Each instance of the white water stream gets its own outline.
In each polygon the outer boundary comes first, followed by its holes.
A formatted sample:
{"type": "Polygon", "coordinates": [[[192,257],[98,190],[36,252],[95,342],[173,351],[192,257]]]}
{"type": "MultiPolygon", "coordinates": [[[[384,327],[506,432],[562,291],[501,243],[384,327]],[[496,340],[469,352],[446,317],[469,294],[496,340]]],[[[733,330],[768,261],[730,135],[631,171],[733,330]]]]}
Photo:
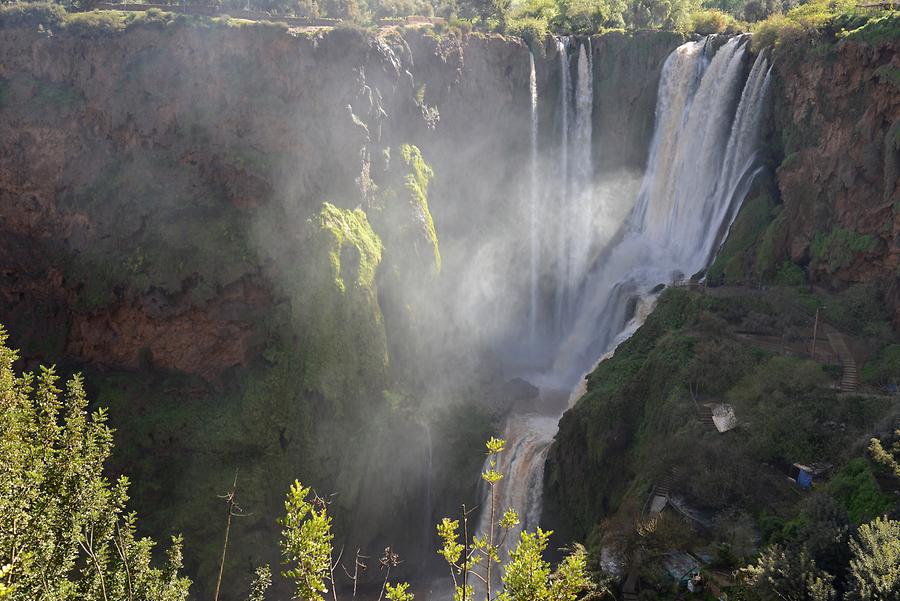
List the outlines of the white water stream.
{"type": "MultiPolygon", "coordinates": [[[[595,211],[593,161],[591,154],[593,90],[590,46],[578,44],[577,75],[573,92],[569,72],[569,39],[559,39],[561,141],[557,194],[532,192],[532,308],[536,320],[551,319],[559,342],[553,369],[531,379],[538,385],[573,387],[573,401],[586,372],[640,326],[653,303],[651,291],[659,284],[670,284],[705,269],[724,238],[757,172],[760,122],[765,111],[770,68],[766,54],[758,56],[748,74],[748,36],[733,37],[712,54],[712,39],[684,44],[671,53],[663,66],[657,99],[656,124],[646,169],[633,209],[619,223],[603,225],[620,231],[602,250],[594,248],[595,211]],[[554,266],[556,287],[552,315],[539,316],[538,272],[543,265],[554,266]],[[559,222],[555,258],[539,257],[540,231],[546,218],[555,214],[559,222]],[[570,126],[569,114],[574,93],[574,120],[570,126]],[[541,201],[556,204],[541,208],[541,201]]],[[[547,451],[557,431],[559,413],[510,415],[504,433],[508,445],[498,469],[505,474],[498,494],[496,520],[509,505],[519,510],[523,525],[507,540],[506,551],[513,545],[521,528],[536,529],[540,517],[543,471],[547,451]]],[[[532,141],[537,148],[536,103],[538,89],[532,88],[532,141]]],[[[537,185],[537,157],[533,154],[533,183],[537,185]]],[[[491,516],[482,515],[480,529],[485,532],[491,516]]]]}

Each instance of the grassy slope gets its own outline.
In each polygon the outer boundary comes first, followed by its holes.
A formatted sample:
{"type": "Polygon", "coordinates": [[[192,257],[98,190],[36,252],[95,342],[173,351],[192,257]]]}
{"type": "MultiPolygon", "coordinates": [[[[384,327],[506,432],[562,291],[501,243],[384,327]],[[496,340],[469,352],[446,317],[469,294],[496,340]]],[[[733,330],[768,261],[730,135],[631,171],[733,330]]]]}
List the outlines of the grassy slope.
{"type": "MultiPolygon", "coordinates": [[[[672,528],[648,537],[650,546],[660,549],[687,548],[717,554],[717,543],[728,539],[727,528],[717,522],[717,516],[737,514],[751,532],[768,524],[767,537],[798,515],[800,498],[779,466],[796,462],[825,462],[835,464],[838,475],[825,488],[842,503],[854,521],[866,520],[894,506],[893,499],[878,487],[869,464],[862,458],[871,433],[900,414],[896,399],[868,394],[842,395],[831,388],[840,370],[789,352],[783,354],[758,342],[792,329],[812,329],[805,296],[793,289],[771,290],[765,293],[743,289],[718,289],[703,293],[676,289],[664,293],[656,310],[639,331],[589,376],[587,393],[563,419],[546,474],[546,509],[563,535],[590,540],[596,548],[622,537],[629,538],[652,485],[670,475],[673,491],[710,522],[709,529],[672,528]],[[698,402],[726,402],[734,406],[739,428],[722,435],[699,422],[690,389],[696,390],[698,402]]],[[[737,555],[753,551],[749,543],[736,550],[737,555]]],[[[799,345],[787,339],[788,349],[799,345]]]]}

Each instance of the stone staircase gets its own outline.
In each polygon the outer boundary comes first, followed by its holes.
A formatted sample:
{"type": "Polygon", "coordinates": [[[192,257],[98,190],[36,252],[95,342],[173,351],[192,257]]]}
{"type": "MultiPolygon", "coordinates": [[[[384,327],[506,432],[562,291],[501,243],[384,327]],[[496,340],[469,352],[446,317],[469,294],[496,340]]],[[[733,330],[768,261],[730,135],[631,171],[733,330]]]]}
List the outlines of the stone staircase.
{"type": "Polygon", "coordinates": [[[842,335],[831,327],[826,327],[826,335],[829,343],[841,362],[842,366],[842,376],[839,388],[840,392],[855,392],[858,388],[858,371],[856,361],[850,352],[842,335]]]}
{"type": "Polygon", "coordinates": [[[673,480],[673,475],[671,470],[663,475],[654,487],[654,495],[668,498],[669,496],[673,480]]]}
{"type": "Polygon", "coordinates": [[[712,409],[705,405],[698,405],[698,418],[700,422],[703,426],[711,428],[715,428],[713,417],[712,409]]]}

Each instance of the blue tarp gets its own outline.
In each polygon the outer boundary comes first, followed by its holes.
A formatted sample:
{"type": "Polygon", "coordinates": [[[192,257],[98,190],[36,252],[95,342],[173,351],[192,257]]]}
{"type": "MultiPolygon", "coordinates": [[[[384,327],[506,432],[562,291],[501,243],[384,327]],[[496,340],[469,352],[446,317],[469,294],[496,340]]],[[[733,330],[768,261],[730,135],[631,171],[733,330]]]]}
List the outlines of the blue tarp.
{"type": "Polygon", "coordinates": [[[797,484],[801,487],[805,489],[809,489],[811,487],[813,480],[812,474],[803,469],[800,469],[797,478],[797,484]]]}

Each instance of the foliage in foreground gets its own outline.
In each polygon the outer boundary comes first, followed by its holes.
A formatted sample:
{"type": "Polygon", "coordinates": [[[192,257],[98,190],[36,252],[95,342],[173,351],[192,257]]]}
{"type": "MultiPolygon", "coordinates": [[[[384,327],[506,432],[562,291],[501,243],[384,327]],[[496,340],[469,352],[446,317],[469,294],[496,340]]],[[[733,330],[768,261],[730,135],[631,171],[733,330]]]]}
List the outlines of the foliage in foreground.
{"type": "Polygon", "coordinates": [[[11,600],[47,599],[181,601],[187,599],[189,581],[180,575],[182,563],[180,537],[173,538],[163,567],[155,567],[151,558],[154,540],[136,537],[136,515],[126,511],[129,482],[125,476],[111,484],[102,473],[112,449],[112,432],[103,409],[89,414],[82,379],[76,375],[66,385],[64,391],[57,387],[58,379],[52,368],[42,368],[38,374],[16,375],[13,366],[18,354],[4,346],[8,335],[0,327],[0,554],[0,572],[3,582],[0,594],[11,600]]]}
{"type": "MultiPolygon", "coordinates": [[[[174,536],[163,566],[157,568],[152,559],[154,540],[136,537],[137,516],[126,509],[129,480],[124,476],[112,484],[102,474],[113,447],[112,433],[104,409],[89,413],[82,377],[75,376],[60,390],[53,368],[42,368],[38,374],[17,375],[13,369],[18,354],[5,346],[7,335],[0,327],[0,579],[0,598],[9,601],[40,599],[98,601],[187,601],[190,581],[182,575],[181,539],[174,536]]],[[[488,581],[494,564],[503,569],[504,591],[487,599],[538,598],[550,601],[570,601],[589,586],[584,548],[578,548],[565,558],[554,575],[544,557],[550,532],[523,533],[504,567],[500,558],[502,539],[495,540],[493,525],[488,534],[475,536],[473,548],[460,568],[466,571],[479,560],[473,555],[475,547],[486,560],[488,581]]],[[[334,571],[341,558],[334,558],[332,523],[325,501],[296,481],[287,493],[280,543],[285,578],[294,584],[295,598],[320,601],[335,583],[334,571]]],[[[399,565],[400,558],[388,548],[380,562],[387,569],[382,592],[389,601],[413,601],[407,583],[389,584],[390,568],[399,565]]],[[[263,601],[272,579],[268,565],[258,568],[248,600],[263,601]]],[[[518,524],[517,512],[509,508],[497,525],[504,530],[518,524]]],[[[487,446],[495,456],[503,450],[504,440],[492,439],[487,446]]],[[[503,476],[492,468],[484,475],[492,488],[503,476]]],[[[446,544],[441,553],[448,557],[446,544]]]]}
{"type": "MultiPolygon", "coordinates": [[[[516,508],[508,508],[499,516],[497,504],[498,484],[505,476],[496,469],[499,456],[505,449],[505,440],[491,437],[486,443],[489,466],[481,475],[488,488],[488,501],[484,511],[490,512],[488,531],[475,533],[471,540],[461,539],[459,533],[460,521],[445,517],[436,527],[443,544],[438,552],[450,567],[455,593],[455,601],[476,600],[476,588],[484,591],[485,601],[502,600],[573,601],[588,591],[593,592],[599,597],[606,593],[606,589],[598,590],[587,574],[586,550],[578,544],[560,563],[554,573],[544,557],[552,531],[521,532],[516,546],[509,550],[509,562],[502,566],[502,557],[508,537],[520,523],[516,508]],[[493,592],[496,585],[496,570],[502,570],[502,586],[499,591],[493,592]]],[[[468,532],[466,511],[463,506],[464,537],[468,532]]]]}
{"type": "MultiPolygon", "coordinates": [[[[0,328],[0,551],[0,600],[48,599],[186,601],[190,582],[179,574],[182,562],[180,540],[174,537],[162,567],[152,561],[153,540],[136,538],[136,515],[126,512],[128,481],[124,477],[112,484],[101,473],[112,449],[112,434],[102,410],[89,414],[82,379],[76,375],[61,391],[52,368],[18,377],[13,368],[18,355],[5,347],[6,335],[0,328]]],[[[784,527],[784,541],[776,541],[740,572],[747,588],[760,598],[808,599],[818,601],[881,601],[900,597],[900,522],[880,516],[854,529],[841,506],[826,495],[811,497],[802,514],[806,519],[784,527]]],[[[488,466],[481,475],[490,492],[486,509],[491,517],[488,531],[460,538],[460,521],[446,518],[436,527],[443,544],[438,552],[449,564],[458,600],[515,601],[574,601],[585,594],[597,599],[609,591],[590,581],[586,550],[577,545],[555,568],[544,558],[551,532],[522,532],[507,553],[507,537],[515,532],[520,520],[514,508],[497,509],[497,489],[505,476],[496,468],[506,441],[493,438],[487,442],[488,466]]],[[[336,586],[334,574],[342,559],[334,556],[332,525],[326,501],[296,481],[287,494],[281,526],[282,576],[293,584],[296,599],[322,601],[336,586]]],[[[414,601],[407,583],[389,583],[390,569],[400,564],[400,558],[388,548],[379,562],[386,569],[381,595],[390,601],[414,601]]],[[[899,442],[873,440],[870,449],[875,460],[896,476],[899,442]]],[[[272,580],[268,566],[259,568],[248,601],[264,601],[272,580]]],[[[462,528],[468,534],[467,515],[463,507],[462,528]]]]}

